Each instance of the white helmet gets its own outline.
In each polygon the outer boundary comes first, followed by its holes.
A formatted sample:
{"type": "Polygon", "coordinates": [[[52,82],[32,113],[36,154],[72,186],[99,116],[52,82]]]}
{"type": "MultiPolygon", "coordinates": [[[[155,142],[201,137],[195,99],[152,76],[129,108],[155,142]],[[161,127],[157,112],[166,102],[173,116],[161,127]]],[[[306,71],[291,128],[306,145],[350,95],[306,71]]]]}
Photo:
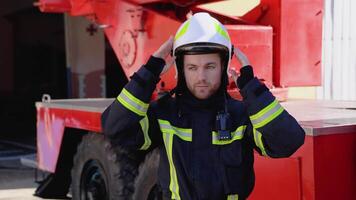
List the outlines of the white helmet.
{"type": "Polygon", "coordinates": [[[181,52],[188,53],[192,51],[196,51],[214,49],[218,50],[219,49],[223,50],[228,51],[229,58],[231,58],[232,50],[232,46],[230,38],[228,33],[223,25],[216,19],[212,17],[207,13],[203,12],[195,14],[190,18],[183,23],[179,28],[175,36],[173,48],[173,55],[177,55],[181,52]]]}
{"type": "Polygon", "coordinates": [[[195,14],[190,18],[183,23],[179,28],[175,36],[173,47],[173,55],[176,56],[176,71],[178,76],[178,80],[176,90],[178,93],[186,89],[186,84],[184,79],[182,66],[183,62],[183,55],[192,54],[196,54],[219,53],[224,64],[222,67],[225,72],[222,75],[222,87],[226,89],[226,85],[228,81],[227,71],[229,66],[233,49],[229,35],[224,26],[216,19],[210,16],[208,13],[201,12],[195,14]]]}

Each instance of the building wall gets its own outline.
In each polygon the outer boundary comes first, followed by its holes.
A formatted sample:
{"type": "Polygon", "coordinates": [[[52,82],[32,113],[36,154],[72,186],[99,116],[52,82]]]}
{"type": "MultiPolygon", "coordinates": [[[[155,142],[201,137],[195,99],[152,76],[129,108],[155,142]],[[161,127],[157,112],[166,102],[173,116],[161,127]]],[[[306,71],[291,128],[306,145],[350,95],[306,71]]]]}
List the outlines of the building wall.
{"type": "Polygon", "coordinates": [[[103,31],[90,22],[89,20],[83,17],[73,17],[65,14],[65,28],[66,50],[67,63],[68,93],[68,98],[90,98],[105,97],[105,43],[103,31]]]}
{"type": "Polygon", "coordinates": [[[355,22],[356,18],[356,0],[324,0],[324,5],[323,36],[322,66],[322,86],[317,88],[316,92],[318,99],[351,100],[356,100],[356,26],[355,22]]]}

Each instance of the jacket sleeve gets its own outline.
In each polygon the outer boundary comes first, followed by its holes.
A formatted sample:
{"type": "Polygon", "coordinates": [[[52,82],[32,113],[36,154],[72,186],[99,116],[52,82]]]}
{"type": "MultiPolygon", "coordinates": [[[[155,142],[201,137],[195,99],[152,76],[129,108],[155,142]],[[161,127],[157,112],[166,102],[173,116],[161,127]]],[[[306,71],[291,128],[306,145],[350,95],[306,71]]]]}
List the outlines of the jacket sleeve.
{"type": "Polygon", "coordinates": [[[255,145],[255,149],[262,155],[276,158],[283,157],[288,157],[294,153],[304,142],[305,136],[305,132],[298,123],[279,103],[265,85],[260,82],[256,77],[246,84],[246,86],[240,90],[243,100],[246,105],[247,112],[250,123],[251,136],[255,145]]]}
{"type": "Polygon", "coordinates": [[[106,108],[101,117],[102,127],[104,135],[110,139],[112,143],[117,144],[125,148],[133,149],[146,150],[151,149],[158,145],[161,141],[161,138],[159,132],[160,131],[153,107],[153,106],[149,104],[152,94],[159,80],[159,72],[156,74],[154,70],[159,71],[159,69],[163,69],[165,62],[161,59],[151,57],[146,65],[142,66],[131,78],[111,105],[106,108]]]}

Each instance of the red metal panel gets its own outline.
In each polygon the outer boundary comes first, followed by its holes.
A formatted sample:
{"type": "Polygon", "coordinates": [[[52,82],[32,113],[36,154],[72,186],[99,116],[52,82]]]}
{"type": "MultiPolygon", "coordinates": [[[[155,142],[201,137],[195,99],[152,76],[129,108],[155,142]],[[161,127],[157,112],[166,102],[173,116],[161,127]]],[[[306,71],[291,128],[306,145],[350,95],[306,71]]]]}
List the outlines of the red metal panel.
{"type": "Polygon", "coordinates": [[[337,132],[340,129],[334,129],[334,132],[328,135],[312,136],[306,136],[305,144],[290,158],[284,159],[267,159],[260,156],[255,156],[256,186],[249,199],[299,199],[314,200],[337,199],[353,199],[356,195],[356,164],[355,160],[356,156],[356,129],[354,132],[345,134],[337,132]]]}
{"type": "Polygon", "coordinates": [[[317,200],[332,199],[355,199],[356,195],[356,128],[354,133],[343,134],[337,133],[330,135],[319,136],[314,139],[314,147],[315,155],[314,159],[315,173],[315,195],[317,200]]]}
{"type": "Polygon", "coordinates": [[[297,200],[301,199],[301,184],[300,167],[301,163],[299,158],[272,159],[262,157],[255,153],[255,164],[254,164],[256,179],[255,189],[249,199],[252,200],[268,199],[279,200],[297,200]]]}
{"type": "Polygon", "coordinates": [[[34,3],[35,6],[38,6],[41,12],[56,13],[69,13],[69,14],[74,16],[87,15],[94,14],[93,11],[92,6],[92,2],[87,0],[38,0],[40,1],[34,3]]]}
{"type": "MultiPolygon", "coordinates": [[[[226,25],[232,41],[232,43],[242,50],[246,54],[250,61],[254,69],[256,76],[267,81],[270,85],[272,82],[272,33],[272,28],[268,26],[248,25],[226,25]]],[[[233,58],[232,60],[231,67],[235,66],[238,70],[240,66],[236,60],[238,59],[233,58]]]]}
{"type": "MultiPolygon", "coordinates": [[[[314,158],[315,154],[314,149],[314,141],[315,137],[310,136],[306,136],[304,144],[293,156],[294,157],[299,157],[301,161],[301,180],[302,184],[301,188],[302,188],[301,194],[302,192],[302,198],[300,199],[311,200],[315,200],[315,181],[314,172],[315,174],[314,158]]],[[[287,192],[282,189],[281,188],[281,192],[287,192]]]]}
{"type": "Polygon", "coordinates": [[[138,4],[142,4],[157,3],[172,3],[178,5],[176,6],[184,7],[206,3],[219,1],[223,1],[221,0],[131,0],[131,2],[134,2],[138,4]]]}
{"type": "Polygon", "coordinates": [[[84,0],[70,0],[71,4],[71,9],[70,14],[74,16],[88,15],[93,14],[92,1],[84,0]]]}
{"type": "Polygon", "coordinates": [[[275,66],[274,75],[280,79],[276,81],[276,85],[285,86],[321,85],[321,52],[322,30],[322,0],[293,0],[285,1],[281,1],[281,7],[280,58],[280,66],[275,66]]]}
{"type": "Polygon", "coordinates": [[[273,46],[273,81],[275,86],[309,86],[321,84],[321,52],[322,30],[322,22],[323,0],[261,0],[261,4],[241,18],[263,25],[271,25],[274,31],[273,46]]]}
{"type": "Polygon", "coordinates": [[[282,159],[267,159],[260,156],[255,156],[255,162],[254,166],[256,175],[256,181],[255,188],[250,197],[249,200],[258,199],[279,199],[283,200],[288,199],[298,199],[315,200],[315,179],[314,175],[315,171],[314,162],[314,137],[307,135],[304,145],[294,154],[290,158],[282,159]]]}
{"type": "Polygon", "coordinates": [[[49,108],[41,107],[37,109],[37,159],[38,167],[43,170],[51,172],[55,172],[56,165],[60,149],[64,131],[64,119],[62,115],[66,113],[59,114],[49,108]]]}
{"type": "Polygon", "coordinates": [[[71,8],[70,0],[40,0],[33,5],[38,6],[41,12],[57,13],[70,12],[71,8]]]}
{"type": "Polygon", "coordinates": [[[37,107],[37,155],[38,167],[43,170],[50,172],[55,172],[56,166],[57,161],[61,147],[65,127],[78,128],[78,129],[96,132],[101,132],[101,112],[94,112],[65,109],[50,108],[41,106],[37,107]]]}
{"type": "MultiPolygon", "coordinates": [[[[85,130],[94,132],[98,132],[98,133],[102,131],[101,124],[101,113],[97,112],[80,111],[76,110],[70,110],[70,114],[65,115],[65,126],[68,127],[82,129],[80,130],[85,130]]],[[[59,110],[56,111],[59,112],[59,110]]]]}
{"type": "MultiPolygon", "coordinates": [[[[109,1],[104,3],[97,2],[95,6],[95,12],[97,13],[98,21],[101,24],[109,25],[110,28],[105,29],[105,32],[127,76],[129,77],[135,72],[145,63],[148,58],[170,35],[173,35],[181,23],[163,14],[159,14],[149,10],[144,9],[140,6],[121,1],[109,1]]],[[[174,70],[172,70],[161,78],[166,83],[166,87],[172,88],[175,84],[174,75],[174,70]]]]}
{"type": "Polygon", "coordinates": [[[132,2],[136,4],[146,4],[153,3],[157,3],[162,2],[160,3],[164,2],[166,3],[170,1],[168,0],[129,0],[132,2]]]}

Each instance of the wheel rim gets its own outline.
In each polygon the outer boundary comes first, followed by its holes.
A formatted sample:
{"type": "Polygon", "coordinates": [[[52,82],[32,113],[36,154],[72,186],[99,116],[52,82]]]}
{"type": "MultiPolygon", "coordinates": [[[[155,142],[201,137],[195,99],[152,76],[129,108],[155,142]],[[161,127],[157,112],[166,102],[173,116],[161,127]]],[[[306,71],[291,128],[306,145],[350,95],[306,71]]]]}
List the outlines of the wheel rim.
{"type": "Polygon", "coordinates": [[[106,177],[103,169],[98,161],[94,160],[89,160],[84,166],[82,175],[81,179],[80,190],[80,198],[83,200],[97,200],[108,199],[108,191],[106,187],[106,177]]]}

